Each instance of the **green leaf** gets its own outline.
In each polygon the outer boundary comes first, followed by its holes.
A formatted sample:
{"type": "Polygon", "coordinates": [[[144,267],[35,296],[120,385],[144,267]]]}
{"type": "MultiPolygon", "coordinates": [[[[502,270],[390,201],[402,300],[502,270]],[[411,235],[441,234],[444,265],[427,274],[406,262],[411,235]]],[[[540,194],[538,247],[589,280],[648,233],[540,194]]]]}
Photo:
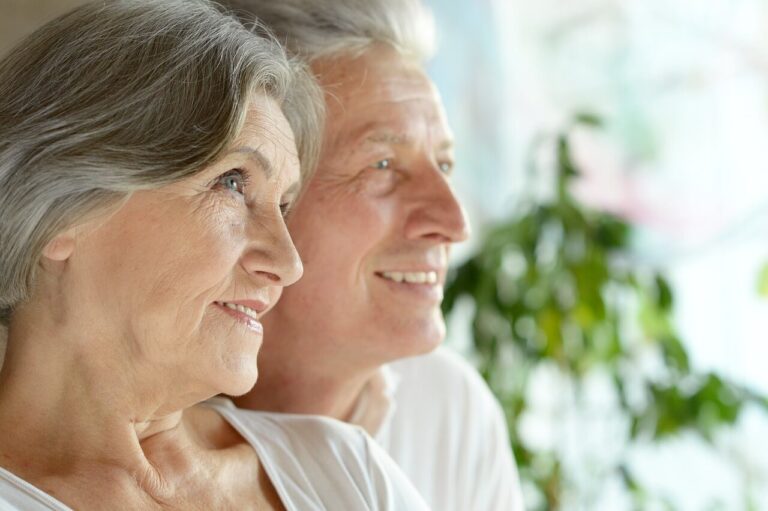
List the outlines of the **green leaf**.
{"type": "Polygon", "coordinates": [[[601,127],[603,124],[603,120],[597,115],[592,113],[586,112],[581,112],[576,114],[572,123],[594,127],[601,127]]]}
{"type": "Polygon", "coordinates": [[[659,273],[655,277],[657,306],[664,311],[670,311],[673,304],[673,300],[672,291],[670,286],[666,279],[664,279],[659,273]]]}
{"type": "Polygon", "coordinates": [[[688,374],[690,368],[689,361],[689,357],[681,341],[674,335],[665,336],[660,339],[660,343],[663,355],[665,360],[670,367],[675,369],[682,375],[688,374]]]}
{"type": "Polygon", "coordinates": [[[563,183],[569,178],[579,175],[579,173],[573,164],[570,154],[570,146],[567,137],[563,136],[558,137],[557,146],[558,166],[560,170],[560,179],[563,183]]]}
{"type": "Polygon", "coordinates": [[[760,270],[757,283],[757,288],[758,294],[762,297],[768,297],[768,263],[765,263],[760,270]]]}

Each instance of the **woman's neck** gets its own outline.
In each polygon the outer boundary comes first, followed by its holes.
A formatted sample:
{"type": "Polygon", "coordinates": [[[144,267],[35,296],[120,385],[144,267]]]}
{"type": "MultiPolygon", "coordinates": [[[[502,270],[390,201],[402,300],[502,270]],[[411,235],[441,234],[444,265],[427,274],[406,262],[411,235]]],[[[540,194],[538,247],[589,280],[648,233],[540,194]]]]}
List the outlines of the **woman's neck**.
{"type": "Polygon", "coordinates": [[[73,341],[66,331],[44,331],[39,327],[18,327],[12,324],[5,359],[0,378],[0,465],[33,483],[89,474],[94,477],[135,480],[138,486],[148,485],[158,490],[163,480],[150,456],[188,446],[191,440],[180,409],[173,410],[161,388],[152,389],[150,378],[130,373],[130,365],[108,362],[120,359],[116,355],[87,351],[83,346],[105,346],[104,342],[91,344],[84,338],[73,341]],[[151,439],[152,453],[145,452],[144,443],[151,439]]]}

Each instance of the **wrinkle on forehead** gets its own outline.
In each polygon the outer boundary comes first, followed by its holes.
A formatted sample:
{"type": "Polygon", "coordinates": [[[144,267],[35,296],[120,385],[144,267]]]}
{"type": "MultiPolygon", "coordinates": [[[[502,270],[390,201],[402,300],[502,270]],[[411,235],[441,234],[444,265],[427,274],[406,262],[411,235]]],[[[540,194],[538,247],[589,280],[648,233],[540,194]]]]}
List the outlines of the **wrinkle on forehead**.
{"type": "Polygon", "coordinates": [[[346,87],[337,92],[338,103],[329,105],[329,109],[333,110],[334,106],[340,107],[344,110],[350,110],[353,105],[357,108],[368,108],[389,105],[399,105],[407,107],[420,104],[427,106],[438,104],[440,100],[432,83],[426,75],[415,77],[397,77],[399,70],[386,71],[390,75],[384,75],[380,72],[375,74],[367,74],[365,80],[358,83],[352,82],[345,82],[346,87]]]}
{"type": "Polygon", "coordinates": [[[452,137],[438,91],[419,64],[387,48],[376,48],[359,57],[342,59],[315,64],[324,86],[328,108],[326,142],[339,137],[347,141],[361,141],[371,136],[377,139],[390,138],[389,142],[407,143],[409,138],[424,136],[419,131],[426,130],[437,146],[444,147],[449,146],[452,137]]]}
{"type": "Polygon", "coordinates": [[[283,179],[291,177],[286,175],[285,169],[297,169],[295,177],[299,177],[298,171],[300,163],[292,129],[277,102],[266,94],[262,96],[256,96],[248,110],[248,116],[240,132],[230,147],[230,152],[241,152],[248,153],[250,148],[258,151],[258,155],[252,154],[259,162],[259,166],[267,170],[275,170],[267,174],[275,175],[283,179]]]}
{"type": "Polygon", "coordinates": [[[387,45],[375,45],[363,54],[355,57],[345,56],[316,61],[313,67],[327,95],[328,107],[343,106],[352,101],[359,101],[369,103],[380,101],[403,102],[419,100],[440,101],[436,89],[418,61],[402,55],[387,45]]]}

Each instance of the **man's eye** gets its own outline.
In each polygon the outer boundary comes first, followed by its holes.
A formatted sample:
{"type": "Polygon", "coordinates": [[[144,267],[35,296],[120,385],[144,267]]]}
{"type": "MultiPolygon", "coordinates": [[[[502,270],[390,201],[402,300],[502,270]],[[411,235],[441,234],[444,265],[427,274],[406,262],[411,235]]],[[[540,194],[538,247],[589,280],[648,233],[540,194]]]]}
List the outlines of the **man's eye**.
{"type": "Polygon", "coordinates": [[[392,168],[393,166],[393,160],[388,158],[389,159],[383,159],[378,161],[374,163],[371,167],[378,170],[387,170],[392,168]]]}
{"type": "Polygon", "coordinates": [[[451,162],[442,162],[438,164],[440,171],[445,174],[451,174],[453,169],[453,163],[451,162]]]}
{"type": "Polygon", "coordinates": [[[244,172],[238,169],[235,169],[223,174],[216,179],[215,186],[219,186],[241,195],[245,195],[245,190],[247,183],[247,177],[244,172]]]}

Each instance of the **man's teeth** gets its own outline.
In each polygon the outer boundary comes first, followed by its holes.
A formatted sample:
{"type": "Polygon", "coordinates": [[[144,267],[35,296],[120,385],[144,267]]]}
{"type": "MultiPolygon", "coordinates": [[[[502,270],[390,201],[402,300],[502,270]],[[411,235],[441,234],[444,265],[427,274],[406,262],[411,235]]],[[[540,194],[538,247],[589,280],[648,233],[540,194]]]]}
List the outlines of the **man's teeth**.
{"type": "Polygon", "coordinates": [[[382,275],[385,278],[399,283],[403,282],[417,284],[437,284],[437,272],[431,271],[427,272],[383,272],[382,275]]]}
{"type": "Polygon", "coordinates": [[[242,305],[225,302],[221,302],[224,306],[237,311],[243,313],[253,319],[258,320],[258,315],[256,311],[252,309],[242,305]]]}

